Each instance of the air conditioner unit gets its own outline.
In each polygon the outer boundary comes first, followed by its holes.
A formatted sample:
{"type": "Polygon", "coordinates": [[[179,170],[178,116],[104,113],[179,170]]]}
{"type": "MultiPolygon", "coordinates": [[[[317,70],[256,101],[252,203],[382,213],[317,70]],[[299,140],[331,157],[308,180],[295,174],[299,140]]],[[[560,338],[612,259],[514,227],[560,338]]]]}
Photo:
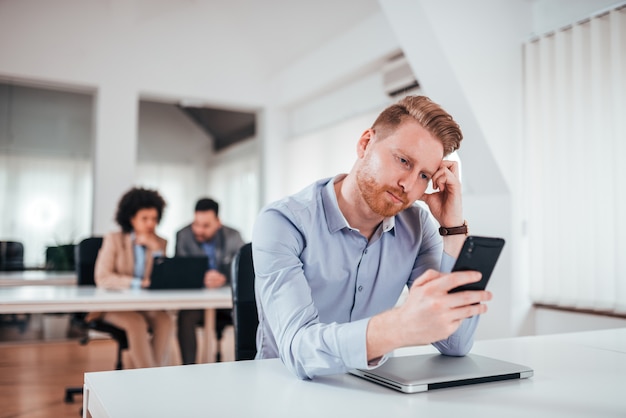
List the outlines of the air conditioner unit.
{"type": "Polygon", "coordinates": [[[414,75],[410,66],[403,53],[389,59],[383,66],[382,72],[383,74],[383,83],[384,89],[388,96],[394,98],[412,93],[419,89],[419,83],[414,75]]]}

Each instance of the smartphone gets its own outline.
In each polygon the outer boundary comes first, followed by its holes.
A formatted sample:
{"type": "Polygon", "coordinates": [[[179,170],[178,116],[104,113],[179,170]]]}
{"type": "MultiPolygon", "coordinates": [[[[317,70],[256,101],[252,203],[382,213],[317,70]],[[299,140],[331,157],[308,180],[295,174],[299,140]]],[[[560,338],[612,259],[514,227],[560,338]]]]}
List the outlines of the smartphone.
{"type": "Polygon", "coordinates": [[[481,272],[482,276],[481,281],[460,286],[450,290],[449,293],[470,290],[484,290],[486,287],[501,252],[505,243],[504,239],[500,238],[473,236],[468,236],[465,241],[459,256],[457,259],[452,271],[464,271],[473,270],[481,272]]]}

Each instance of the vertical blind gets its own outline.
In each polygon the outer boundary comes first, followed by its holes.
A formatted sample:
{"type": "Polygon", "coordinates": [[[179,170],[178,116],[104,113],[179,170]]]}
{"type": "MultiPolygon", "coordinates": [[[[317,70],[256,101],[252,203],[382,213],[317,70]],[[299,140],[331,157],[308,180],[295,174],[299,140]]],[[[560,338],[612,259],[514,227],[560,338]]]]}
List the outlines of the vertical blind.
{"type": "Polygon", "coordinates": [[[259,179],[259,157],[255,154],[222,161],[221,163],[212,165],[208,170],[207,181],[208,195],[218,201],[220,219],[224,224],[237,229],[241,234],[244,241],[250,241],[253,226],[260,208],[259,179]]]}
{"type": "Polygon", "coordinates": [[[526,133],[524,175],[528,188],[525,195],[528,231],[531,295],[533,302],[578,309],[626,314],[626,160],[626,7],[621,6],[528,42],[524,45],[526,133]]]}
{"type": "Polygon", "coordinates": [[[45,257],[46,247],[74,243],[90,234],[91,226],[91,210],[92,188],[91,162],[85,159],[68,157],[41,157],[24,155],[0,154],[0,239],[20,241],[24,246],[24,263],[26,267],[43,267],[46,261],[45,257]]]}

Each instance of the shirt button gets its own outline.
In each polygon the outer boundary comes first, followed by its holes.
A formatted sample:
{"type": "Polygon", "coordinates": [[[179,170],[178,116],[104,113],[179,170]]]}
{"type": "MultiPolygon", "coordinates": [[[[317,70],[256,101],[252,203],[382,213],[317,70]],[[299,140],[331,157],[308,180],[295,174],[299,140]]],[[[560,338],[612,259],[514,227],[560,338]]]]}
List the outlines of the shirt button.
{"type": "Polygon", "coordinates": [[[367,254],[368,250],[366,248],[364,251],[364,254],[367,254]]]}
{"type": "Polygon", "coordinates": [[[363,286],[359,286],[358,289],[359,293],[360,292],[363,290],[363,286]]]}

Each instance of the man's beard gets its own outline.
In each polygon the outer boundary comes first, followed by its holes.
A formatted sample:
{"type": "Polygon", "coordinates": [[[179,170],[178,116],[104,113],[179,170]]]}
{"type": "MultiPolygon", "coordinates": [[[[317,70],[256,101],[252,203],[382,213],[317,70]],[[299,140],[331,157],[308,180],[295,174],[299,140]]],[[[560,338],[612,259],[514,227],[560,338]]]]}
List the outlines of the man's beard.
{"type": "Polygon", "coordinates": [[[357,184],[363,198],[371,210],[378,215],[385,217],[389,217],[394,216],[411,205],[413,203],[408,201],[406,194],[401,188],[387,187],[378,184],[374,176],[370,174],[367,166],[358,169],[356,175],[357,184]],[[393,201],[385,196],[388,191],[403,201],[403,204],[394,204],[393,201]]]}

